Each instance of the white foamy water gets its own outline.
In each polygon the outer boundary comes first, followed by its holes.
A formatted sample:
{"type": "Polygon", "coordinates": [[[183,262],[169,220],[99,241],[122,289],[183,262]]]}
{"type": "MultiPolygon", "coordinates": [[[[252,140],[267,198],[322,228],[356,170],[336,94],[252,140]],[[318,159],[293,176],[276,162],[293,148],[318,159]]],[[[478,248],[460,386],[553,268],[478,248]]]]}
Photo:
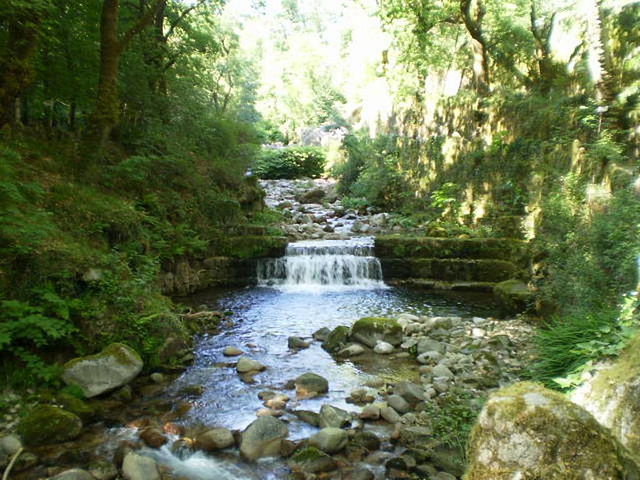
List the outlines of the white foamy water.
{"type": "Polygon", "coordinates": [[[386,288],[383,281],[380,262],[374,255],[374,243],[371,237],[361,237],[347,240],[324,240],[295,242],[288,245],[285,256],[277,259],[265,259],[258,263],[258,278],[260,286],[275,286],[287,291],[318,291],[352,289],[365,289],[386,288]]]}

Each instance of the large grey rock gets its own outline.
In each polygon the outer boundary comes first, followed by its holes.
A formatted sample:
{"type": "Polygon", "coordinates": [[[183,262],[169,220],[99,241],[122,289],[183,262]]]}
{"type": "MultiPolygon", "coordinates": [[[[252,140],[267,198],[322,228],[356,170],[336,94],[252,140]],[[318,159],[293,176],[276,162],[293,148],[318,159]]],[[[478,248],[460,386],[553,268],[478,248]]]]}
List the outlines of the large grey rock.
{"type": "Polygon", "coordinates": [[[314,373],[309,372],[301,375],[294,380],[297,393],[302,396],[308,396],[328,392],[329,385],[327,380],[323,377],[314,373]]]}
{"type": "Polygon", "coordinates": [[[267,367],[254,360],[244,357],[240,357],[236,365],[236,372],[241,373],[259,372],[265,370],[267,367]]]}
{"type": "Polygon", "coordinates": [[[399,382],[394,388],[394,394],[399,395],[412,405],[426,400],[423,388],[409,381],[405,381],[403,382],[399,382]]]}
{"type": "Polygon", "coordinates": [[[69,385],[75,385],[80,387],[87,398],[94,397],[108,391],[121,387],[129,382],[139,374],[143,366],[143,362],[139,355],[131,348],[121,343],[113,343],[97,354],[73,359],[65,364],[62,376],[63,381],[69,385]]]}
{"type": "Polygon", "coordinates": [[[0,451],[6,455],[11,456],[15,454],[21,447],[22,449],[22,444],[20,440],[17,436],[13,435],[6,435],[0,439],[0,451]]]}
{"type": "Polygon", "coordinates": [[[340,428],[349,424],[351,420],[350,414],[346,411],[336,407],[326,404],[321,407],[319,417],[319,424],[320,428],[327,428],[329,427],[340,428]]]}
{"type": "Polygon", "coordinates": [[[446,347],[443,343],[427,338],[423,338],[418,342],[417,346],[417,350],[418,356],[426,352],[436,352],[441,354],[445,352],[446,347]]]}
{"type": "Polygon", "coordinates": [[[71,469],[60,473],[49,479],[50,480],[94,480],[90,473],[84,470],[78,469],[71,469]]]}
{"type": "Polygon", "coordinates": [[[395,346],[399,346],[403,340],[402,328],[395,319],[370,317],[359,319],[353,326],[351,332],[351,337],[355,340],[373,349],[379,341],[383,341],[395,346]]]}
{"type": "Polygon", "coordinates": [[[325,191],[319,188],[314,188],[316,189],[309,190],[298,195],[297,199],[300,203],[305,204],[311,204],[320,202],[325,197],[326,193],[325,191]]]}
{"type": "Polygon", "coordinates": [[[364,353],[365,351],[364,347],[358,344],[352,344],[338,351],[336,355],[339,357],[344,357],[348,358],[360,355],[364,353]]]}
{"type": "Polygon", "coordinates": [[[228,448],[234,445],[234,438],[232,432],[225,428],[214,428],[203,433],[197,436],[195,443],[195,448],[205,451],[215,451],[228,448]]]}
{"type": "Polygon", "coordinates": [[[591,413],[601,424],[610,429],[615,437],[635,454],[640,456],[640,335],[637,335],[614,362],[600,364],[594,376],[573,392],[570,397],[573,402],[581,406],[591,413]]]}
{"type": "Polygon", "coordinates": [[[134,452],[129,452],[124,459],[122,469],[123,476],[125,480],[159,480],[161,479],[156,461],[151,458],[140,455],[134,452]]]}
{"type": "Polygon", "coordinates": [[[411,409],[411,405],[403,397],[394,394],[389,396],[387,400],[388,405],[401,414],[408,413],[411,409]]]}
{"type": "Polygon", "coordinates": [[[261,416],[249,425],[243,432],[241,437],[240,452],[243,457],[249,460],[256,460],[262,458],[279,456],[282,440],[286,438],[288,434],[288,430],[284,422],[272,416],[261,416]]]}
{"type": "Polygon", "coordinates": [[[395,350],[394,349],[393,345],[384,341],[378,341],[375,346],[374,348],[374,352],[380,354],[386,355],[391,353],[395,350]]]}
{"type": "Polygon", "coordinates": [[[465,480],[511,480],[515,478],[538,478],[548,480],[583,479],[640,479],[640,470],[626,449],[601,425],[585,410],[569,401],[564,395],[546,389],[538,384],[523,382],[498,391],[491,396],[479,416],[470,438],[469,457],[469,466],[465,476],[465,480]]]}
{"type": "Polygon", "coordinates": [[[309,445],[315,447],[324,452],[329,454],[338,452],[346,447],[348,440],[348,435],[346,431],[339,428],[328,427],[321,430],[313,436],[309,438],[309,445]]]}
{"type": "Polygon", "coordinates": [[[325,472],[329,472],[337,468],[338,464],[332,457],[325,453],[314,447],[310,446],[294,454],[288,462],[289,467],[293,470],[302,472],[306,474],[316,474],[325,472]]]}
{"type": "Polygon", "coordinates": [[[79,417],[72,413],[51,405],[36,405],[23,417],[18,427],[18,432],[22,439],[26,445],[39,445],[65,442],[73,439],[79,436],[82,428],[82,423],[79,417]]]}

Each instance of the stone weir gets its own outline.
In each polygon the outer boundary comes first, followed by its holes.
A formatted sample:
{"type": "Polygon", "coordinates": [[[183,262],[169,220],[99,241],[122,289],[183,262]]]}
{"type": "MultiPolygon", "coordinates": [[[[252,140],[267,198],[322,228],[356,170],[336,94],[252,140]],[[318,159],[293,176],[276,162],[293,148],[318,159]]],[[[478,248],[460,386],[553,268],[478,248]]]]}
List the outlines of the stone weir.
{"type": "Polygon", "coordinates": [[[396,236],[377,236],[375,240],[375,254],[380,260],[384,278],[387,283],[407,283],[437,289],[492,291],[497,284],[506,280],[528,278],[529,262],[527,251],[527,243],[521,240],[496,238],[439,238],[396,236]]]}
{"type": "Polygon", "coordinates": [[[209,287],[224,287],[253,285],[257,283],[257,265],[259,260],[265,258],[276,258],[284,256],[288,241],[285,237],[270,235],[267,227],[250,225],[228,226],[219,239],[212,243],[212,247],[197,258],[184,256],[163,265],[160,281],[162,292],[167,295],[184,296],[209,287]]]}

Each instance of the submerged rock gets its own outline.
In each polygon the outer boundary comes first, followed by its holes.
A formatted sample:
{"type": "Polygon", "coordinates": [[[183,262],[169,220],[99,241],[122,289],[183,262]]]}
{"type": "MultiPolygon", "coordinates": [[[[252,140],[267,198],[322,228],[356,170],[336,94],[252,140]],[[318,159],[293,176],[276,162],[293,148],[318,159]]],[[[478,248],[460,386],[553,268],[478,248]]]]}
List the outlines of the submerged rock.
{"type": "Polygon", "coordinates": [[[138,375],[142,369],[143,363],[139,355],[132,349],[126,345],[114,342],[97,354],[73,359],[65,364],[62,379],[66,384],[79,386],[83,391],[85,397],[90,398],[125,385],[138,375]]]}
{"type": "Polygon", "coordinates": [[[129,452],[125,457],[123,462],[122,469],[123,476],[125,480],[160,480],[157,462],[151,458],[140,455],[134,452],[129,452]]]}
{"type": "Polygon", "coordinates": [[[494,294],[502,305],[508,312],[515,313],[523,311],[531,307],[534,299],[534,296],[525,283],[520,280],[514,279],[510,279],[499,283],[494,286],[493,291],[494,294]]]}
{"type": "Polygon", "coordinates": [[[533,383],[523,382],[501,390],[492,395],[480,414],[471,436],[469,452],[469,465],[465,480],[511,480],[515,478],[538,478],[547,480],[586,479],[640,479],[640,470],[623,446],[585,410],[571,402],[564,396],[533,383]]]}
{"type": "Polygon", "coordinates": [[[248,460],[256,460],[262,458],[279,456],[282,441],[288,436],[288,430],[284,422],[272,416],[261,416],[249,425],[244,431],[241,436],[240,452],[242,456],[248,460]]]}
{"type": "Polygon", "coordinates": [[[29,411],[20,423],[18,427],[18,432],[24,442],[28,445],[39,445],[59,443],[71,440],[75,438],[80,434],[82,427],[82,423],[79,417],[60,408],[49,405],[38,405],[29,411]]]}
{"type": "Polygon", "coordinates": [[[402,328],[395,319],[370,317],[366,317],[359,320],[354,324],[351,331],[351,335],[353,339],[373,349],[380,340],[395,346],[399,346],[403,340],[402,328]]]}

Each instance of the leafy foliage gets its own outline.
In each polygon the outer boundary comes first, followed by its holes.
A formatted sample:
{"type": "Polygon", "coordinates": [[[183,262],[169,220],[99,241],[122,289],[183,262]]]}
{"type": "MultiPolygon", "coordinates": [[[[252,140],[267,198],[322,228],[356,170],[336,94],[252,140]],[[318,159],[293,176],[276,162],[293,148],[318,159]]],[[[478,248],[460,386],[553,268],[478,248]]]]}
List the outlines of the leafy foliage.
{"type": "Polygon", "coordinates": [[[323,175],[326,158],[324,151],[317,147],[306,147],[295,146],[275,149],[264,149],[254,164],[254,172],[259,178],[268,179],[291,179],[307,177],[312,178],[317,178],[323,175]]]}

